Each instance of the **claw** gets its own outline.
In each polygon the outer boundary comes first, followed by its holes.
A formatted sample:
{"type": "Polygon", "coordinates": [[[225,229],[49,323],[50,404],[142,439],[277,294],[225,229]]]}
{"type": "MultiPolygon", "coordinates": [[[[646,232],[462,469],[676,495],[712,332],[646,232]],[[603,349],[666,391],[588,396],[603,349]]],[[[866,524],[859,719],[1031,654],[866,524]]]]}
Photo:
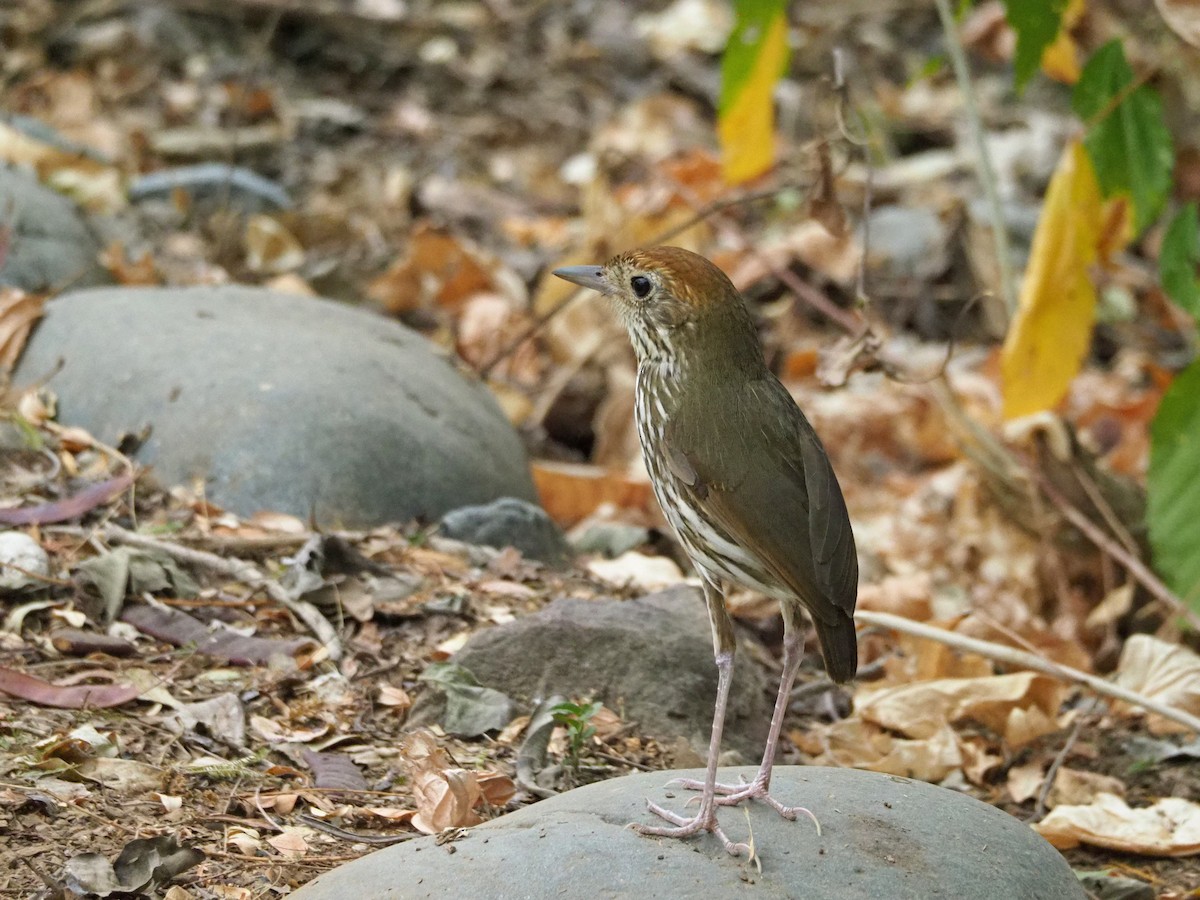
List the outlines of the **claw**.
{"type": "Polygon", "coordinates": [[[673,823],[675,827],[657,826],[650,826],[639,823],[631,823],[628,827],[640,834],[676,838],[687,837],[705,831],[712,832],[730,855],[737,856],[744,852],[750,861],[755,861],[755,853],[753,847],[749,844],[731,841],[718,824],[713,810],[702,811],[692,818],[686,818],[648,801],[647,806],[650,811],[669,822],[673,823]]]}
{"type": "MultiPolygon", "coordinates": [[[[713,785],[716,796],[714,803],[719,806],[734,806],[747,799],[758,799],[777,811],[783,818],[793,821],[802,813],[814,822],[818,836],[821,836],[821,826],[814,814],[809,810],[800,806],[786,806],[769,794],[766,786],[761,779],[756,778],[753,782],[736,784],[720,783],[713,785]]],[[[675,783],[687,790],[702,791],[704,787],[703,782],[693,779],[678,779],[675,783]]],[[[694,797],[688,803],[698,799],[694,797]]]]}

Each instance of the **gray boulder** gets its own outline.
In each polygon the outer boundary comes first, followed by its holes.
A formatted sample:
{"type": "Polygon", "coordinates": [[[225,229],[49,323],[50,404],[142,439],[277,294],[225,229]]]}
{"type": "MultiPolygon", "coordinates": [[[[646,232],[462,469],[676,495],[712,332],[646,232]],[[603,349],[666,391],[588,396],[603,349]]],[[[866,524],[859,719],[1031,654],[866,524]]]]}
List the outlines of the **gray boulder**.
{"type": "MultiPolygon", "coordinates": [[[[659,822],[645,810],[645,797],[681,812],[690,792],[664,786],[671,777],[703,777],[701,770],[643,773],[590,785],[513,812],[473,829],[458,841],[440,846],[435,835],[388,847],[325,873],[290,895],[296,900],[339,900],[343,898],[496,898],[554,898],[745,897],[761,900],[804,897],[814,900],[1083,900],[1087,896],[1062,856],[1031,829],[1001,811],[965,795],[925,783],[860,770],[790,766],[775,769],[772,792],[785,803],[805,805],[822,824],[820,836],[806,816],[789,822],[761,803],[745,804],[749,818],[739,808],[719,811],[720,822],[731,840],[753,840],[762,861],[761,873],[743,857],[730,857],[711,834],[685,839],[643,837],[624,827],[629,822],[659,822]]],[[[754,767],[720,771],[724,780],[753,777],[754,767]]]]}
{"type": "Polygon", "coordinates": [[[534,490],[521,442],[486,389],[460,375],[426,340],[395,321],[338,303],[244,287],[209,287],[178,289],[113,289],[72,292],[53,301],[33,334],[14,376],[17,386],[53,375],[47,385],[58,394],[60,421],[81,425],[108,443],[150,427],[150,435],[136,455],[167,485],[204,477],[208,498],[240,514],[269,509],[317,519],[322,525],[357,527],[421,518],[431,521],[450,509],[503,496],[534,499],[534,490]]]}
{"type": "Polygon", "coordinates": [[[0,263],[0,284],[15,286],[30,292],[41,292],[106,284],[112,280],[97,260],[102,245],[76,205],[66,197],[42,185],[30,176],[10,169],[0,168],[0,224],[13,228],[7,251],[0,263]]]}
{"type": "MultiPolygon", "coordinates": [[[[479,632],[455,656],[455,661],[473,673],[480,683],[522,700],[540,699],[556,693],[572,698],[601,701],[652,736],[685,738],[698,753],[707,753],[717,681],[709,622],[701,594],[696,588],[682,586],[630,601],[559,599],[535,614],[479,632]]],[[[761,757],[773,701],[760,668],[747,652],[737,656],[724,735],[724,748],[737,750],[748,762],[761,757]]]]}
{"type": "Polygon", "coordinates": [[[463,507],[447,513],[441,520],[442,532],[448,537],[472,544],[490,546],[501,549],[512,545],[527,558],[557,565],[564,563],[569,558],[570,548],[562,531],[542,508],[527,501],[506,497],[487,504],[463,507]]]}

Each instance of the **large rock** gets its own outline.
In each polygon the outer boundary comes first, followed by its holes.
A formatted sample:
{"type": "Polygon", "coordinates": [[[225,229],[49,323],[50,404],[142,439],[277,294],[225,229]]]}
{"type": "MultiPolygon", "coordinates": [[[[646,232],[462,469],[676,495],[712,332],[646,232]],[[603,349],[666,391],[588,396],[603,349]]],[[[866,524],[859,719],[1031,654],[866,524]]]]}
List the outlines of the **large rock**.
{"type": "MultiPolygon", "coordinates": [[[[378,851],[322,875],[292,894],[294,900],[441,898],[581,898],[720,897],[891,900],[1083,900],[1086,896],[1066,862],[1045,840],[1015,818],[965,795],[909,779],[857,770],[810,767],[777,767],[772,784],[775,795],[788,804],[802,803],[821,821],[821,835],[805,816],[791,823],[761,803],[748,803],[749,819],[738,808],[719,811],[722,826],[733,841],[752,838],[763,863],[761,873],[743,857],[730,857],[711,834],[682,840],[639,836],[625,827],[626,823],[656,821],[645,809],[645,797],[680,811],[691,793],[663,787],[671,776],[702,777],[702,771],[644,773],[593,784],[519,810],[478,827],[453,844],[438,846],[437,836],[423,837],[378,851]]],[[[752,778],[753,767],[721,771],[722,779],[752,778]]]]}
{"type": "Polygon", "coordinates": [[[106,442],[151,425],[152,433],[137,455],[168,485],[204,476],[209,498],[241,514],[268,509],[315,517],[323,525],[365,526],[417,517],[433,520],[449,509],[506,496],[534,499],[534,489],[520,441],[487,390],[461,376],[427,341],[395,321],[333,302],[242,287],[174,289],[112,289],[74,292],[54,300],[36,329],[17,370],[14,383],[22,385],[55,373],[48,384],[59,396],[61,421],[83,426],[106,442]]]}
{"type": "MultiPolygon", "coordinates": [[[[684,737],[699,754],[707,752],[717,683],[710,627],[703,599],[698,589],[682,586],[630,601],[558,599],[537,613],[476,633],[454,659],[473,673],[481,684],[522,700],[540,699],[553,694],[599,700],[640,726],[642,733],[664,737],[684,737]]],[[[748,761],[760,759],[774,699],[761,670],[748,653],[738,653],[724,734],[724,747],[738,750],[748,761]]]]}
{"type": "Polygon", "coordinates": [[[14,229],[7,251],[0,263],[0,284],[16,286],[31,292],[43,292],[104,284],[112,281],[97,259],[101,248],[100,241],[74,203],[25,174],[0,167],[0,225],[11,225],[14,229]]]}

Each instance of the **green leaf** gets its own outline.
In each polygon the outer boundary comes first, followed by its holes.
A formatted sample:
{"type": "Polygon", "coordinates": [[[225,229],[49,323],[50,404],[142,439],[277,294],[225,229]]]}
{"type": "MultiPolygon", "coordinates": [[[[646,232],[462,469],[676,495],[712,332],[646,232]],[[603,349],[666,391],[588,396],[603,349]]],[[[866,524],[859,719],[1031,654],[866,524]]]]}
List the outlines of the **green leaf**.
{"type": "Polygon", "coordinates": [[[774,158],[774,113],[772,95],[776,84],[787,68],[790,52],[787,37],[787,0],[735,0],[736,23],[722,57],[718,125],[726,179],[731,183],[740,183],[756,177],[769,168],[774,158]]]}
{"type": "Polygon", "coordinates": [[[1164,123],[1160,98],[1154,90],[1144,84],[1134,88],[1134,74],[1127,61],[1120,40],[1113,40],[1096,51],[1088,61],[1074,90],[1072,104],[1075,111],[1090,127],[1085,144],[1106,198],[1121,194],[1130,195],[1136,228],[1140,232],[1158,215],[1170,187],[1174,158],[1171,137],[1164,123]]]}
{"type": "MultiPolygon", "coordinates": [[[[785,14],[788,6],[787,0],[734,0],[736,24],[728,40],[721,62],[721,90],[719,102],[719,112],[726,112],[746,86],[752,76],[771,25],[776,18],[785,14]]],[[[782,75],[783,68],[776,75],[782,75]]]]}
{"type": "Polygon", "coordinates": [[[1159,258],[1160,277],[1163,288],[1175,303],[1200,321],[1200,284],[1197,280],[1196,267],[1200,260],[1200,221],[1196,204],[1192,202],[1183,207],[1176,215],[1169,226],[1164,237],[1159,258]]]}
{"type": "Polygon", "coordinates": [[[1014,80],[1017,91],[1021,92],[1028,81],[1039,68],[1044,51],[1057,37],[1068,0],[1004,0],[1007,21],[1016,34],[1017,41],[1014,59],[1014,80]]]}
{"type": "Polygon", "coordinates": [[[1200,400],[1200,359],[1177,376],[1163,398],[1151,427],[1150,465],[1147,479],[1148,497],[1147,517],[1154,564],[1168,585],[1195,609],[1200,609],[1200,515],[1200,400]]]}

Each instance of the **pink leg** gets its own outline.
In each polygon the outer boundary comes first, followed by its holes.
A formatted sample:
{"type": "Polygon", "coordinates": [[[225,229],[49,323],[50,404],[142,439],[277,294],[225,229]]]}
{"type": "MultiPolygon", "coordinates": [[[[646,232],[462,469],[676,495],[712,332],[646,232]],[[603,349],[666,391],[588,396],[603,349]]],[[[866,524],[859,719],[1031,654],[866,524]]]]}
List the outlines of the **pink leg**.
{"type": "Polygon", "coordinates": [[[754,855],[749,844],[732,842],[720,828],[716,817],[717,791],[716,772],[732,676],[735,642],[732,625],[719,590],[705,579],[704,592],[709,610],[714,640],[716,662],[718,670],[718,686],[704,782],[694,781],[694,789],[701,790],[699,811],[689,819],[648,800],[648,810],[671,823],[675,827],[643,825],[634,822],[629,826],[641,834],[672,837],[685,837],[709,830],[719,839],[730,854],[735,855],[744,851],[749,856],[754,855]]]}
{"type": "MultiPolygon", "coordinates": [[[[785,806],[768,793],[771,776],[783,722],[790,702],[791,691],[803,654],[802,624],[786,604],[784,608],[785,626],[781,682],[772,716],[769,732],[760,769],[753,781],[747,784],[713,784],[712,788],[719,796],[714,801],[717,806],[735,805],[748,798],[757,798],[768,804],[788,820],[795,820],[801,812],[811,818],[820,834],[820,824],[808,809],[785,806]]],[[[689,790],[707,790],[707,786],[693,779],[680,779],[677,783],[689,790]]]]}

